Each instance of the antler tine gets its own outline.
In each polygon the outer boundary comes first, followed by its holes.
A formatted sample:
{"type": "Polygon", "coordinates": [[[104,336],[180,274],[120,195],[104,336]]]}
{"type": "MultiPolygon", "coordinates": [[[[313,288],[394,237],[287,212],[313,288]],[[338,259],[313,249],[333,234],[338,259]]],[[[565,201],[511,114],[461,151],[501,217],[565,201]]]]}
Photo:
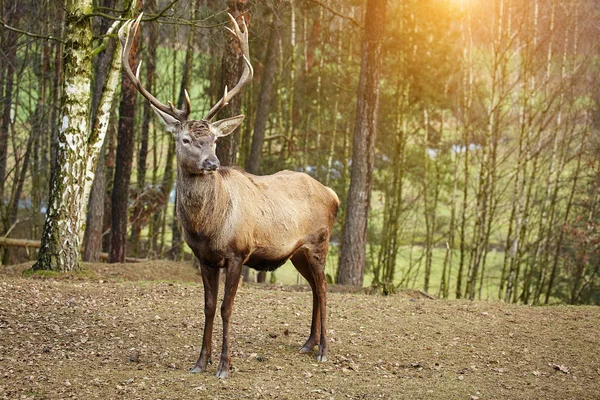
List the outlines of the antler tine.
{"type": "Polygon", "coordinates": [[[248,28],[243,17],[242,18],[242,23],[243,31],[241,30],[239,25],[233,16],[229,12],[228,15],[233,25],[233,29],[226,27],[225,28],[239,40],[242,52],[242,56],[244,60],[244,68],[240,79],[234,88],[228,92],[226,86],[223,96],[210,110],[204,119],[208,121],[212,120],[219,111],[228,104],[231,99],[240,92],[242,88],[252,80],[254,72],[251,64],[249,60],[248,28]]]}
{"type": "Polygon", "coordinates": [[[182,122],[188,119],[191,110],[189,97],[186,91],[186,102],[184,110],[176,109],[170,101],[168,106],[162,103],[143,87],[139,79],[139,75],[142,63],[139,64],[135,74],[133,72],[129,63],[129,56],[134,39],[137,34],[143,13],[141,13],[135,20],[129,20],[124,23],[119,30],[118,35],[122,45],[122,64],[125,73],[135,86],[138,91],[157,109],[173,117],[182,122]]]}

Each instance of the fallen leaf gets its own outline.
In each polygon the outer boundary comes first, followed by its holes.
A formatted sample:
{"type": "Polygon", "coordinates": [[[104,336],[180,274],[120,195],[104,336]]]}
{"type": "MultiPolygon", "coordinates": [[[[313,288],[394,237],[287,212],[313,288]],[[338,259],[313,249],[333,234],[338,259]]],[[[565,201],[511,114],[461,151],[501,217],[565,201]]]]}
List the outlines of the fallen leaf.
{"type": "Polygon", "coordinates": [[[552,363],[549,363],[550,366],[554,369],[561,372],[568,374],[570,373],[569,369],[565,366],[552,363]]]}

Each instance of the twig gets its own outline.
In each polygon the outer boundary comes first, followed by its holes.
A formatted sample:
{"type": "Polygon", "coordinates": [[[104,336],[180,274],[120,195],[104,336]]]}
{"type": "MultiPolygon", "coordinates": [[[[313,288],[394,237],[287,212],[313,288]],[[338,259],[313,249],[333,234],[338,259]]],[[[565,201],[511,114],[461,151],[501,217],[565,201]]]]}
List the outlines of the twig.
{"type": "Polygon", "coordinates": [[[0,24],[4,26],[6,29],[19,33],[32,37],[42,39],[48,40],[52,40],[65,44],[65,42],[63,39],[55,37],[51,35],[43,35],[19,29],[11,26],[7,24],[2,20],[0,18],[0,24]]]}
{"type": "Polygon", "coordinates": [[[435,297],[429,294],[422,290],[418,290],[419,293],[429,299],[433,300],[437,299],[435,297]]]}
{"type": "Polygon", "coordinates": [[[333,9],[327,5],[318,0],[307,0],[309,1],[319,5],[338,17],[348,20],[361,29],[363,29],[363,27],[358,21],[351,17],[344,15],[333,9]]]}
{"type": "MultiPolygon", "coordinates": [[[[129,19],[125,17],[116,17],[106,13],[100,12],[94,12],[87,14],[83,15],[82,18],[94,17],[95,16],[100,17],[111,20],[121,21],[125,21],[129,19]]],[[[173,5],[180,0],[171,0],[173,1],[169,4],[162,10],[159,13],[147,18],[145,18],[141,21],[144,22],[153,21],[158,19],[164,15],[173,5]]]]}
{"type": "Polygon", "coordinates": [[[18,218],[6,232],[2,237],[3,239],[7,238],[10,234],[11,232],[16,226],[20,221],[18,218]]]}
{"type": "Polygon", "coordinates": [[[101,44],[92,51],[92,57],[94,57],[106,49],[109,38],[113,35],[113,33],[120,24],[120,22],[118,21],[114,21],[110,28],[109,28],[102,41],[101,44]]]}

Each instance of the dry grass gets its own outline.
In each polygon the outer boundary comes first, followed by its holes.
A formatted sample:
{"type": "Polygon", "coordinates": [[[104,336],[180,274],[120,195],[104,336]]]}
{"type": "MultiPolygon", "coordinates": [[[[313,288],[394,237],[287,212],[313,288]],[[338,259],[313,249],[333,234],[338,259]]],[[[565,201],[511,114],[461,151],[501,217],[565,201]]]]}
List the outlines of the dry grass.
{"type": "MultiPolygon", "coordinates": [[[[188,397],[225,399],[246,398],[283,399],[380,399],[468,399],[472,396],[482,399],[598,399],[600,391],[600,309],[596,307],[554,307],[538,308],[481,302],[424,300],[404,294],[387,297],[357,293],[330,293],[328,297],[329,362],[317,364],[313,358],[296,352],[309,333],[311,296],[309,291],[274,287],[241,286],[234,307],[232,348],[234,369],[231,379],[222,381],[214,377],[215,364],[207,374],[188,374],[199,352],[203,323],[203,295],[199,277],[190,265],[165,262],[117,265],[87,264],[89,272],[59,279],[22,278],[20,274],[28,265],[5,268],[0,279],[0,398],[79,398],[176,399],[188,397]]],[[[220,344],[220,321],[217,317],[213,358],[218,359],[220,344]]]]}

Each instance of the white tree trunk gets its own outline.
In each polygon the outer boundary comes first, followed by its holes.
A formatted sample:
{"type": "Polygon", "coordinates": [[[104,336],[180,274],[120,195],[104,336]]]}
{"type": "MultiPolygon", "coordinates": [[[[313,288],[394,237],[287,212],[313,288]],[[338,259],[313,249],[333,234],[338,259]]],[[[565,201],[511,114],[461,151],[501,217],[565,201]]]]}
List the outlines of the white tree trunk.
{"type": "MultiPolygon", "coordinates": [[[[84,229],[87,201],[93,180],[96,161],[107,129],[110,107],[117,83],[120,69],[120,58],[117,50],[111,66],[111,71],[99,105],[96,122],[91,128],[89,119],[90,110],[93,47],[91,19],[81,16],[93,12],[92,0],[71,0],[66,3],[66,33],[63,96],[61,103],[57,156],[42,239],[38,261],[33,268],[60,271],[69,271],[79,268],[80,250],[84,229]]],[[[111,30],[117,28],[115,23],[111,30]]]]}

